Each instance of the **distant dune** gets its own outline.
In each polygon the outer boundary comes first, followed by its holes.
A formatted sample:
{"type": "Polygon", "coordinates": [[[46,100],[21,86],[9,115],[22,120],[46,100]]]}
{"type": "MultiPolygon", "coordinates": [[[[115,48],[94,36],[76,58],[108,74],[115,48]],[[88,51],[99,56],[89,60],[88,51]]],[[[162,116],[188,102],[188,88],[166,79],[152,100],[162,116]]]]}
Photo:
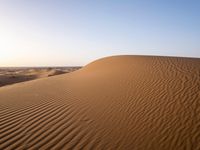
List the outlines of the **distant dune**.
{"type": "Polygon", "coordinates": [[[57,68],[59,67],[54,67],[48,68],[50,67],[36,68],[17,68],[11,67],[13,68],[0,68],[0,87],[3,86],[12,84],[22,82],[31,80],[36,79],[52,76],[62,74],[71,72],[76,70],[80,68],[81,67],[63,67],[57,68]]]}
{"type": "Polygon", "coordinates": [[[49,149],[58,150],[62,149],[67,150],[71,149],[100,150],[183,150],[187,149],[192,150],[200,150],[200,59],[145,56],[114,56],[101,59],[93,62],[83,68],[71,73],[67,74],[34,80],[0,88],[0,149],[11,149],[15,150],[19,149],[44,150],[49,149]]]}

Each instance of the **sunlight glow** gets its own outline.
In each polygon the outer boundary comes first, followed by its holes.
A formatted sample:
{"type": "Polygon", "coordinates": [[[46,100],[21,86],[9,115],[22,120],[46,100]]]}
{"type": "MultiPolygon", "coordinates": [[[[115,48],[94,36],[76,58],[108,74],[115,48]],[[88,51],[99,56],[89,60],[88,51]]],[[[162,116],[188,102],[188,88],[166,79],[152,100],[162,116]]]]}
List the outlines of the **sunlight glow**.
{"type": "Polygon", "coordinates": [[[84,65],[94,60],[105,56],[126,54],[135,55],[155,55],[200,57],[200,46],[199,41],[200,29],[200,12],[199,10],[200,2],[193,3],[187,2],[176,3],[172,0],[166,1],[156,1],[154,2],[138,0],[132,1],[87,1],[81,4],[76,1],[37,1],[33,0],[25,1],[5,0],[7,1],[0,1],[0,67],[5,66],[21,66],[68,65],[84,65]]]}

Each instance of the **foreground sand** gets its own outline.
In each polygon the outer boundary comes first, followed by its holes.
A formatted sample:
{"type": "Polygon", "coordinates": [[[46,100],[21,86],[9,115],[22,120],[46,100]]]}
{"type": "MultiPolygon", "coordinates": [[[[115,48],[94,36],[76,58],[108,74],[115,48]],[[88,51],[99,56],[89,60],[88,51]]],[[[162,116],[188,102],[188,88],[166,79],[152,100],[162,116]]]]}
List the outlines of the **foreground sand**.
{"type": "Polygon", "coordinates": [[[43,150],[48,149],[64,149],[109,150],[107,149],[118,150],[170,150],[191,149],[196,150],[200,149],[200,59],[184,58],[156,57],[128,56],[116,56],[98,60],[77,71],[71,73],[17,84],[0,88],[0,149],[39,149],[43,150]]]}

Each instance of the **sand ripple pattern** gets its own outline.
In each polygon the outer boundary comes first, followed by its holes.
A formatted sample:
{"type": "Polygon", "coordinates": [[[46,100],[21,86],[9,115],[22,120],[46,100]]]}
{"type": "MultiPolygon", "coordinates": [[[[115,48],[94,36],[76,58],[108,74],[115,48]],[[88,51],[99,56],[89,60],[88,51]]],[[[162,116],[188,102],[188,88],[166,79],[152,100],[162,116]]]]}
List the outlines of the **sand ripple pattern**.
{"type": "Polygon", "coordinates": [[[115,56],[104,58],[91,63],[80,70],[67,74],[17,84],[0,88],[0,150],[24,150],[28,149],[33,150],[75,150],[161,150],[200,150],[200,59],[190,58],[186,58],[143,56],[115,56]]]}

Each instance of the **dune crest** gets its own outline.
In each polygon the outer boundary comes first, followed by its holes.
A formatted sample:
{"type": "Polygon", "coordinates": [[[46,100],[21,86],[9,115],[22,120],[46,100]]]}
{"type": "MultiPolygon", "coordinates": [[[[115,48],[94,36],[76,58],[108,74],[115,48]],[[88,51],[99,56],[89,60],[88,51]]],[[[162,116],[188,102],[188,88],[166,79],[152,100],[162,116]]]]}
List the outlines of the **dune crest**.
{"type": "Polygon", "coordinates": [[[27,82],[0,88],[0,149],[67,149],[96,149],[131,150],[156,149],[154,150],[200,149],[200,71],[200,59],[190,58],[186,58],[146,56],[114,56],[101,59],[93,62],[83,68],[71,73],[27,82]]]}

